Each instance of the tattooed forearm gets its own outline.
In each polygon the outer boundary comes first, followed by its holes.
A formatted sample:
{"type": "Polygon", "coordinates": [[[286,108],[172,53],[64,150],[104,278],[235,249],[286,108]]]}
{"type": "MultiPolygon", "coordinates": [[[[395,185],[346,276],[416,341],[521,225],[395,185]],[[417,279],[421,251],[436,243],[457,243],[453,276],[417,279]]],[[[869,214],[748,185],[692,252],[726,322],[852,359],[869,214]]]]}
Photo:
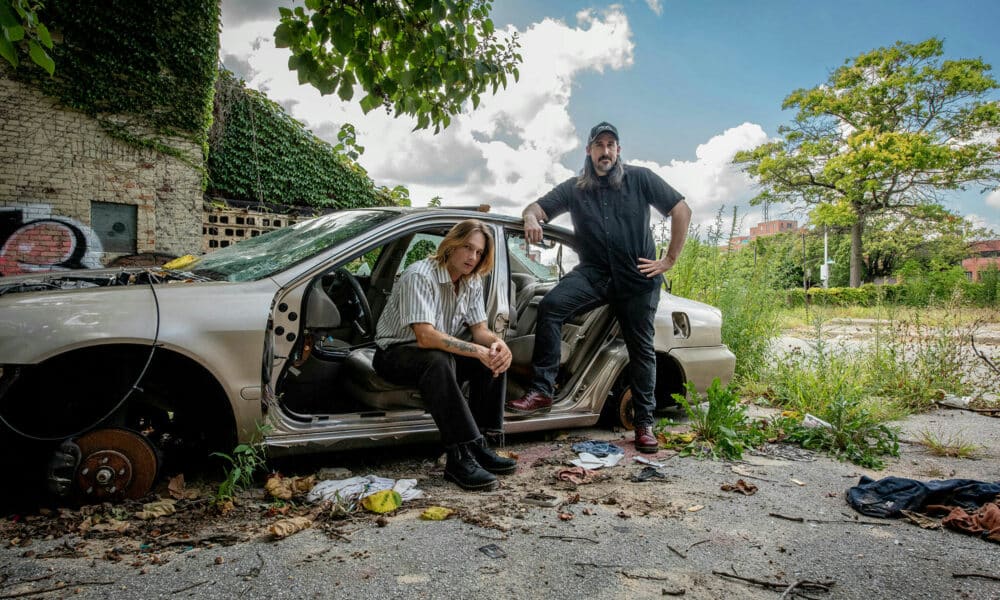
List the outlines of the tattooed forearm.
{"type": "Polygon", "coordinates": [[[476,345],[451,337],[449,337],[444,339],[444,344],[449,347],[455,348],[462,351],[469,352],[476,352],[476,345]]]}

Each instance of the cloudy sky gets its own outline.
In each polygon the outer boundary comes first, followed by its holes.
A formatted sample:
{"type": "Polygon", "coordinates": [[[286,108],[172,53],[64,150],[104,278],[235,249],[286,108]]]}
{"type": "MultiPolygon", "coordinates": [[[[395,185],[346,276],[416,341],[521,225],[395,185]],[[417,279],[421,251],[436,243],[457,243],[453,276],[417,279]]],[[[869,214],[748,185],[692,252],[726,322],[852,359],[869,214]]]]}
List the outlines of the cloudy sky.
{"type": "MultiPolygon", "coordinates": [[[[438,136],[426,131],[410,133],[415,122],[405,117],[394,119],[377,110],[365,116],[355,104],[343,104],[335,95],[322,97],[311,87],[298,85],[295,73],[287,70],[288,51],[273,47],[278,5],[295,6],[294,0],[222,0],[222,61],[255,88],[262,90],[321,137],[333,142],[342,122],[354,123],[365,151],[360,161],[378,185],[406,184],[417,207],[440,195],[445,205],[491,204],[495,211],[514,215],[556,184],[573,175],[582,164],[586,131],[605,119],[619,127],[624,160],[652,168],[686,196],[699,224],[711,223],[720,207],[740,209],[744,231],[761,219],[760,208],[747,205],[755,192],[752,183],[729,164],[736,151],[763,143],[794,116],[779,105],[791,90],[823,84],[831,70],[862,52],[899,41],[917,42],[933,36],[944,38],[947,57],[980,57],[994,66],[993,76],[1000,78],[1000,3],[993,0],[842,0],[832,1],[768,0],[762,3],[733,0],[625,0],[618,4],[562,0],[495,0],[492,16],[497,29],[518,32],[523,60],[520,82],[484,100],[476,111],[460,115],[438,136]]],[[[977,190],[945,196],[945,205],[1000,233],[1000,191],[977,190]]],[[[772,206],[769,218],[804,218],[772,206]]]]}

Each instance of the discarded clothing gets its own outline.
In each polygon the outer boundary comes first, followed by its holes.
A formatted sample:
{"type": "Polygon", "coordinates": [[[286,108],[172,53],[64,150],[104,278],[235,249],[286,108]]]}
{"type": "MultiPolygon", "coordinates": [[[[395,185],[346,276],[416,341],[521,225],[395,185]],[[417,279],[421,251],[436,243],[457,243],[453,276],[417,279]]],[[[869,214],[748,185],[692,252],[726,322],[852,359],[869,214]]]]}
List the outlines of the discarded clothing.
{"type": "Polygon", "coordinates": [[[608,454],[602,457],[597,456],[586,452],[581,452],[578,459],[571,460],[570,464],[587,469],[594,470],[604,467],[611,467],[616,465],[625,454],[608,454]]]}
{"type": "Polygon", "coordinates": [[[889,477],[876,481],[863,475],[858,484],[847,491],[847,502],[857,511],[868,516],[886,518],[899,518],[902,510],[921,511],[928,505],[944,505],[960,507],[968,511],[973,511],[984,504],[993,501],[1000,493],[1000,482],[991,483],[967,479],[935,480],[924,482],[907,478],[889,477]]]}
{"type": "Polygon", "coordinates": [[[620,447],[614,444],[608,442],[596,440],[587,440],[589,441],[580,442],[573,444],[571,448],[574,453],[588,453],[600,458],[615,454],[624,454],[624,450],[620,447]]]}
{"type": "Polygon", "coordinates": [[[942,520],[943,526],[966,533],[979,536],[990,541],[1000,543],[1000,506],[996,503],[987,503],[971,514],[962,508],[956,507],[942,520]]]}
{"type": "Polygon", "coordinates": [[[406,501],[423,497],[424,493],[416,487],[417,480],[413,479],[403,479],[397,480],[379,477],[370,474],[365,476],[357,476],[341,480],[323,480],[316,484],[308,493],[306,498],[309,503],[334,500],[339,497],[343,501],[356,501],[380,491],[392,489],[400,494],[402,501],[406,501]]]}
{"type": "Polygon", "coordinates": [[[571,468],[559,470],[556,474],[556,478],[562,481],[566,481],[578,485],[589,483],[593,480],[596,474],[594,471],[578,466],[571,468]]]}

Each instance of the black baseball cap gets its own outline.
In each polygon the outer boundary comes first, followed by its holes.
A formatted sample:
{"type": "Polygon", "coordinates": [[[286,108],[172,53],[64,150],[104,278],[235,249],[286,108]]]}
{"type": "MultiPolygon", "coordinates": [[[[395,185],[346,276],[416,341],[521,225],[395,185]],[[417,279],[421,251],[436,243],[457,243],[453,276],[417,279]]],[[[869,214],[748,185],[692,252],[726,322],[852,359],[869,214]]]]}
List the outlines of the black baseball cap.
{"type": "Polygon", "coordinates": [[[592,143],[596,137],[605,132],[611,133],[615,138],[616,142],[620,142],[618,131],[614,126],[607,122],[601,122],[593,127],[590,131],[590,133],[587,144],[592,143]]]}

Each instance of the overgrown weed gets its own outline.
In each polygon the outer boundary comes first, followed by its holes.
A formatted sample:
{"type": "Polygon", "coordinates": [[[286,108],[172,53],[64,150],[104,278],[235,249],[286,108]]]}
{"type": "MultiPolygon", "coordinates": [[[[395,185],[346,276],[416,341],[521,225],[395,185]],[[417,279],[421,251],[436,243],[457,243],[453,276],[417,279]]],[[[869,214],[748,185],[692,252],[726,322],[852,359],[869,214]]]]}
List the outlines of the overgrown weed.
{"type": "Polygon", "coordinates": [[[981,448],[981,446],[968,441],[960,434],[931,433],[928,429],[920,433],[919,443],[927,448],[930,453],[936,456],[945,457],[970,459],[975,458],[981,448]]]}
{"type": "Polygon", "coordinates": [[[270,430],[270,426],[258,424],[256,431],[248,443],[236,445],[231,455],[217,451],[211,455],[216,456],[228,461],[229,467],[223,467],[224,473],[224,479],[219,485],[215,495],[215,504],[220,504],[230,501],[239,493],[253,486],[257,475],[267,470],[265,447],[262,442],[263,438],[270,430]]]}
{"type": "Polygon", "coordinates": [[[706,391],[703,402],[692,383],[686,383],[687,395],[673,394],[673,398],[683,407],[689,419],[692,434],[670,434],[663,431],[669,424],[665,420],[658,423],[657,430],[668,446],[679,449],[681,457],[691,455],[735,460],[741,458],[745,447],[759,445],[763,440],[761,430],[747,417],[746,408],[732,385],[724,387],[716,377],[706,391]]]}

